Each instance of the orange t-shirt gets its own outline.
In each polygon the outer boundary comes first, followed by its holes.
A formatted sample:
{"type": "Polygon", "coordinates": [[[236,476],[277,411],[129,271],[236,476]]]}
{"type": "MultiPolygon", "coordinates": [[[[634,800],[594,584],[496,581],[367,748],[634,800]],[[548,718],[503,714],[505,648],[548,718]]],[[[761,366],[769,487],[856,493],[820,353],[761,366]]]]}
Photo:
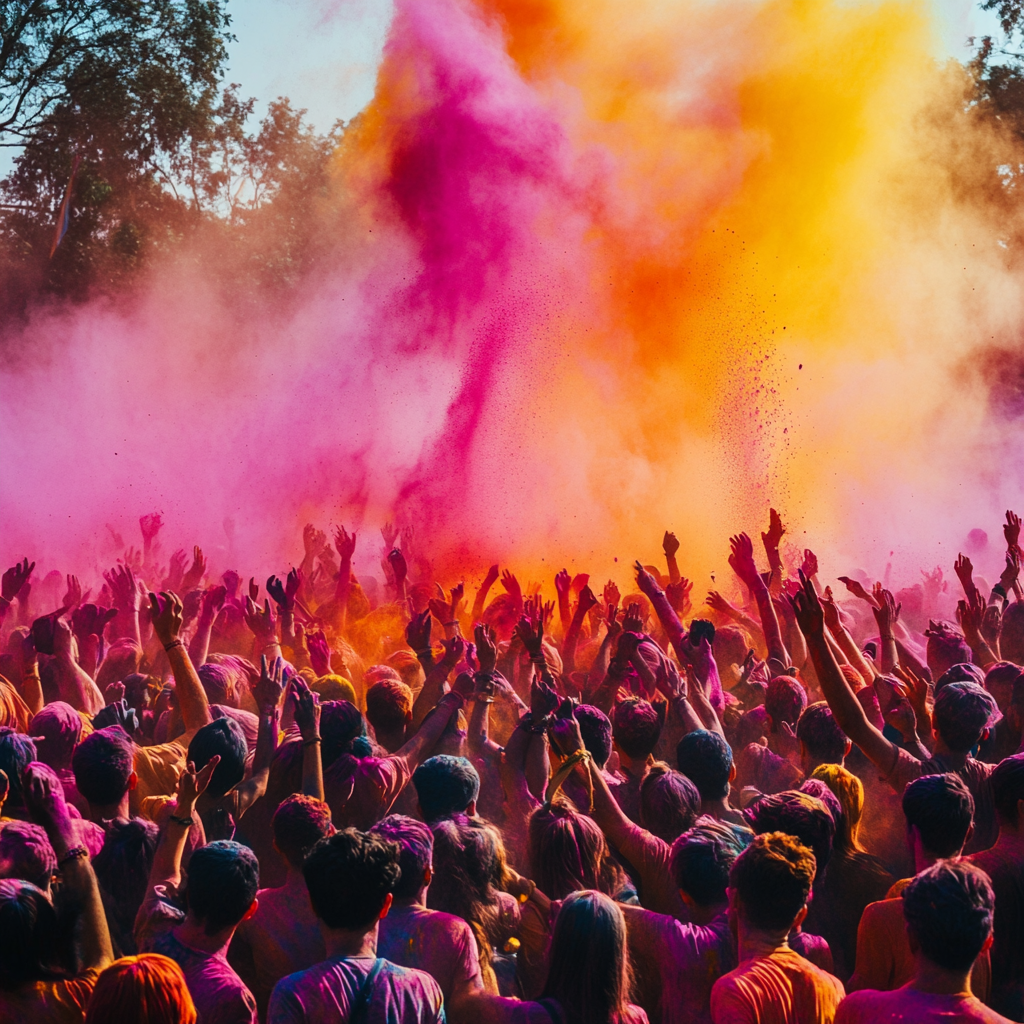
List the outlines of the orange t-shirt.
{"type": "Polygon", "coordinates": [[[99,970],[91,969],[71,979],[55,981],[40,981],[14,992],[0,991],[0,1021],[8,1022],[23,1021],[35,1024],[79,1024],[83,1021],[86,1009],[99,975],[99,970]]]}
{"type": "Polygon", "coordinates": [[[832,1024],[836,1010],[845,993],[842,983],[784,945],[768,955],[747,960],[715,983],[711,993],[711,1018],[714,1024],[832,1024]]]}

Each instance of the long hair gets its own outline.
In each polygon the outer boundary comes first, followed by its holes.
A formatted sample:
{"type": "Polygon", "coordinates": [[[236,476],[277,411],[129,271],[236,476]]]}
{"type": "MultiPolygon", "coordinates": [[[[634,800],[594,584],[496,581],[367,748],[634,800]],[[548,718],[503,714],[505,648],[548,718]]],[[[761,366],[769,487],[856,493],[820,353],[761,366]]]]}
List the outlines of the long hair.
{"type": "Polygon", "coordinates": [[[197,1013],[180,967],[175,961],[159,954],[143,954],[117,959],[100,974],[86,1012],[84,1024],[196,1024],[197,1013]]]}
{"type": "Polygon", "coordinates": [[[52,904],[45,894],[32,883],[16,879],[0,879],[0,990],[13,991],[30,982],[66,977],[59,950],[59,918],[52,904]]]}
{"type": "Polygon", "coordinates": [[[862,781],[842,766],[834,764],[825,764],[817,766],[810,777],[822,781],[835,795],[843,809],[843,818],[835,835],[834,846],[837,851],[843,853],[863,852],[863,848],[859,840],[859,832],[864,803],[864,790],[862,781]]]}
{"type": "Polygon", "coordinates": [[[559,801],[549,806],[541,807],[534,811],[529,822],[529,858],[532,876],[539,889],[552,899],[557,900],[581,889],[596,889],[608,895],[615,895],[624,887],[625,875],[610,853],[604,834],[592,818],[579,813],[565,802],[559,801]]]}
{"type": "Polygon", "coordinates": [[[627,1011],[632,978],[627,948],[625,920],[622,911],[612,899],[603,893],[591,890],[572,893],[564,901],[555,923],[549,951],[549,973],[542,997],[554,999],[561,1008],[567,1024],[620,1024],[627,1011]]]}
{"type": "Polygon", "coordinates": [[[160,832],[155,823],[141,818],[121,819],[109,822],[103,848],[92,861],[116,954],[133,954],[136,950],[133,932],[135,918],[146,894],[149,876],[160,832]]]}

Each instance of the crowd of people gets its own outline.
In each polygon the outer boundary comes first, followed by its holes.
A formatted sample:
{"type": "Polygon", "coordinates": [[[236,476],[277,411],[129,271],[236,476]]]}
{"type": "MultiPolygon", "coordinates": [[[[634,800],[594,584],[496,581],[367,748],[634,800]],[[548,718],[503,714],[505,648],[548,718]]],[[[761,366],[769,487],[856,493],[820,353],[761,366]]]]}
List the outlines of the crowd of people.
{"type": "Polygon", "coordinates": [[[856,571],[825,587],[813,552],[791,550],[773,509],[760,561],[746,533],[730,538],[731,589],[698,598],[680,571],[676,536],[663,535],[664,567],[636,563],[626,590],[559,571],[550,590],[492,566],[470,601],[462,582],[443,591],[415,534],[384,527],[379,575],[353,573],[356,535],[305,527],[301,564],[261,585],[230,569],[215,578],[200,548],[161,558],[159,515],[141,519],[142,543],[93,580],[42,572],[28,557],[3,573],[0,624],[0,1021],[74,1024],[462,1024],[837,1024],[1024,1021],[1024,593],[1018,580],[1020,519],[1008,511],[998,552],[975,530],[952,580],[936,569],[900,591],[856,571]]]}

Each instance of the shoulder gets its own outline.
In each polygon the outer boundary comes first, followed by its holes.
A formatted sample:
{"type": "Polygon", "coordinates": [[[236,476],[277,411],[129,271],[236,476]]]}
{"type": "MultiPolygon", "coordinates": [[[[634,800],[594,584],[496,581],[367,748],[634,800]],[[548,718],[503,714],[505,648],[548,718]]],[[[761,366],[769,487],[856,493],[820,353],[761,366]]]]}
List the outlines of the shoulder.
{"type": "Polygon", "coordinates": [[[861,1021],[874,1021],[887,1001],[888,993],[865,989],[845,996],[839,1005],[835,1018],[835,1024],[857,1024],[861,1021]]]}

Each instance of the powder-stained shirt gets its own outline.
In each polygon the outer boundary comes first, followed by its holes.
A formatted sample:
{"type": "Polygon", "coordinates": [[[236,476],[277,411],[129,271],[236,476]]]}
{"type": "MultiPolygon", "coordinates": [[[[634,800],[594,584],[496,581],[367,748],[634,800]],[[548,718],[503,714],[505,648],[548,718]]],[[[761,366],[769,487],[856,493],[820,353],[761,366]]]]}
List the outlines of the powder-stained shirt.
{"type": "Polygon", "coordinates": [[[715,983],[711,996],[711,1018],[714,1024],[832,1024],[836,1010],[845,993],[842,983],[790,949],[780,948],[768,955],[747,960],[715,983]]]}
{"type": "Polygon", "coordinates": [[[619,839],[617,850],[634,869],[639,882],[641,903],[645,908],[658,914],[668,915],[684,921],[689,920],[689,914],[676,886],[671,869],[671,847],[666,841],[631,821],[619,839]]]}
{"type": "Polygon", "coordinates": [[[889,992],[867,990],[854,993],[846,997],[840,1005],[835,1018],[835,1024],[1009,1024],[1008,1019],[988,1008],[975,995],[942,995],[920,992],[908,986],[889,992]]]}
{"type": "Polygon", "coordinates": [[[438,984],[447,1003],[453,995],[483,989],[477,943],[469,924],[459,917],[415,905],[393,907],[379,925],[377,952],[379,956],[402,966],[427,972],[438,984]]]}
{"type": "MultiPolygon", "coordinates": [[[[278,983],[271,996],[267,1024],[343,1024],[348,1021],[351,1007],[375,962],[374,957],[341,957],[324,961],[305,971],[288,976],[278,983]]],[[[435,980],[424,972],[387,963],[374,980],[364,1020],[366,1024],[444,1024],[445,1018],[441,989],[435,980]]]]}
{"type": "Polygon", "coordinates": [[[23,987],[13,992],[0,990],[0,1022],[31,1022],[35,1024],[79,1024],[83,1021],[86,1009],[99,975],[99,970],[91,969],[72,979],[53,981],[40,981],[23,987]]]}
{"type": "Polygon", "coordinates": [[[134,746],[134,769],[138,777],[137,787],[129,793],[130,805],[132,814],[142,814],[142,802],[149,797],[168,796],[175,793],[178,779],[184,767],[187,747],[182,738],[171,742],[150,746],[134,746]]]}
{"type": "Polygon", "coordinates": [[[399,794],[411,780],[411,773],[406,758],[393,755],[385,758],[372,757],[356,759],[357,763],[353,770],[351,757],[341,757],[324,771],[324,785],[325,799],[331,810],[333,823],[339,830],[350,826],[366,831],[387,815],[399,794]]]}
{"type": "Polygon", "coordinates": [[[181,942],[173,931],[184,919],[184,913],[169,901],[164,886],[156,885],[147,896],[136,919],[135,937],[140,952],[159,953],[177,962],[181,968],[197,1011],[197,1024],[258,1024],[257,1007],[253,995],[227,961],[225,947],[213,953],[195,949],[181,942]]]}
{"type": "Polygon", "coordinates": [[[710,993],[716,981],[736,966],[735,944],[729,926],[727,913],[722,913],[705,926],[681,922],[672,917],[654,913],[640,908],[624,907],[631,962],[641,981],[641,1002],[654,1018],[665,1024],[710,1024],[710,993]]]}

